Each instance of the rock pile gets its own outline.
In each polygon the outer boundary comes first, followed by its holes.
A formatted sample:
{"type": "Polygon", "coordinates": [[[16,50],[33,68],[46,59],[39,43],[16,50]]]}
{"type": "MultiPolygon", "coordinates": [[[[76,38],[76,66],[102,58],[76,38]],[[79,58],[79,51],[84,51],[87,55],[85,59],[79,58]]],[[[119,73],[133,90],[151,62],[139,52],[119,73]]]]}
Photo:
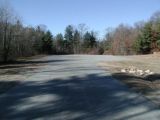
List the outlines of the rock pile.
{"type": "Polygon", "coordinates": [[[149,75],[153,75],[154,73],[148,69],[149,70],[142,70],[137,68],[133,66],[129,66],[131,67],[121,69],[121,72],[124,73],[128,73],[136,75],[145,76],[149,75]]]}

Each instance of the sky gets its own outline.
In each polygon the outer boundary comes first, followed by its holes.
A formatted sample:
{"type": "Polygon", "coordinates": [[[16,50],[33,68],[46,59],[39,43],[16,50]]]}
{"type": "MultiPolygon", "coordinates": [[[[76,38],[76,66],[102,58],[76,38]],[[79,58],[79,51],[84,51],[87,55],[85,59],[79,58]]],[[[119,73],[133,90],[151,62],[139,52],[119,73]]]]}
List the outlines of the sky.
{"type": "Polygon", "coordinates": [[[77,25],[81,23],[85,23],[90,29],[90,30],[94,30],[98,32],[100,37],[102,37],[108,27],[115,27],[122,23],[130,25],[132,25],[136,22],[143,20],[145,21],[149,19],[152,14],[157,11],[160,10],[160,0],[4,0],[9,2],[16,12],[21,16],[22,20],[25,25],[31,25],[35,26],[41,24],[45,24],[47,27],[53,34],[54,35],[58,33],[64,33],[65,27],[70,24],[73,25],[77,25]]]}

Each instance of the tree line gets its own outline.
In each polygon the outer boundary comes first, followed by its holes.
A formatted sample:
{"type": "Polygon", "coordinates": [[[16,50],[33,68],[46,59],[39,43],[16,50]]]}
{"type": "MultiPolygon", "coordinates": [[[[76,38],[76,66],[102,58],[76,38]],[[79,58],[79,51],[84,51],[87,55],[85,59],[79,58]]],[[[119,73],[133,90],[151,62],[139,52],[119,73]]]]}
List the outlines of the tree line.
{"type": "Polygon", "coordinates": [[[113,29],[114,28],[111,28],[107,29],[107,32],[103,42],[104,43],[104,47],[103,47],[107,53],[117,55],[123,55],[142,54],[149,54],[155,52],[160,51],[160,11],[158,11],[153,14],[148,21],[144,22],[145,21],[141,21],[136,23],[132,26],[121,24],[117,27],[113,29]]]}
{"type": "Polygon", "coordinates": [[[81,24],[76,28],[71,25],[68,25],[65,30],[65,34],[60,33],[54,36],[52,34],[49,30],[47,30],[45,25],[39,25],[36,27],[28,26],[24,26],[20,20],[12,13],[10,9],[1,6],[0,9],[0,60],[1,62],[5,62],[9,61],[14,60],[20,57],[24,57],[31,56],[39,54],[82,54],[87,53],[98,54],[98,44],[96,34],[96,32],[92,31],[88,31],[86,26],[85,24],[81,24]]]}
{"type": "Polygon", "coordinates": [[[97,40],[96,32],[92,31],[88,31],[86,25],[84,24],[80,24],[79,27],[76,28],[71,25],[68,25],[65,30],[64,37],[62,33],[57,34],[53,39],[54,43],[53,41],[54,49],[56,50],[53,50],[55,54],[85,54],[83,53],[92,54],[98,54],[99,47],[98,44],[99,44],[97,40]]]}
{"type": "Polygon", "coordinates": [[[138,22],[133,26],[126,25],[122,24],[115,28],[109,28],[107,29],[105,37],[100,40],[97,36],[97,33],[94,31],[89,31],[85,24],[80,24],[76,27],[72,25],[68,25],[64,30],[64,34],[60,33],[54,36],[52,34],[46,27],[45,25],[37,25],[37,27],[28,26],[24,26],[20,19],[18,19],[16,15],[7,7],[0,6],[0,61],[5,62],[15,60],[20,57],[24,57],[31,56],[39,54],[106,54],[123,55],[140,54],[144,54],[151,53],[155,51],[160,51],[160,12],[155,12],[147,22],[138,22]]]}

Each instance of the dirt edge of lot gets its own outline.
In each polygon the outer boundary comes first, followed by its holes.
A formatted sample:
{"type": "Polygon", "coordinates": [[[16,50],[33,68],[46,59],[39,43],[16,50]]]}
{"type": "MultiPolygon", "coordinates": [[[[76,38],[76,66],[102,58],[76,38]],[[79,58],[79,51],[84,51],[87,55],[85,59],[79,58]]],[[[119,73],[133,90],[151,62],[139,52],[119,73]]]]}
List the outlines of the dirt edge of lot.
{"type": "Polygon", "coordinates": [[[111,73],[112,77],[120,81],[125,84],[131,89],[136,92],[141,94],[145,97],[150,100],[158,106],[160,107],[160,75],[159,71],[160,65],[160,57],[156,56],[156,61],[151,59],[154,57],[151,55],[147,55],[149,56],[142,56],[142,59],[141,56],[136,56],[130,57],[129,56],[130,60],[122,61],[103,62],[99,64],[98,65],[104,68],[111,73]],[[130,66],[134,66],[136,67],[144,70],[149,69],[154,71],[154,73],[155,74],[142,76],[128,73],[123,73],[122,74],[121,69],[129,67],[130,66]],[[154,62],[152,63],[150,65],[150,62],[154,62]]]}

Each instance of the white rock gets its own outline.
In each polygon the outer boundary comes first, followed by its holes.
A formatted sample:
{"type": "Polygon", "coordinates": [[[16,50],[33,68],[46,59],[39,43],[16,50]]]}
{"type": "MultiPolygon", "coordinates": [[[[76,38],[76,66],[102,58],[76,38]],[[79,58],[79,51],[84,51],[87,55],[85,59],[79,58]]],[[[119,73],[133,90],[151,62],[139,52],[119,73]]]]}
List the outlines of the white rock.
{"type": "Polygon", "coordinates": [[[133,74],[137,72],[134,70],[129,70],[129,73],[133,74]]]}
{"type": "Polygon", "coordinates": [[[137,73],[143,73],[143,70],[137,69],[137,73]]]}
{"type": "Polygon", "coordinates": [[[151,71],[150,70],[146,70],[145,73],[150,74],[151,71]]]}
{"type": "Polygon", "coordinates": [[[127,72],[126,69],[121,69],[122,74],[123,73],[126,73],[127,72]]]}
{"type": "Polygon", "coordinates": [[[148,75],[153,75],[154,73],[155,72],[152,72],[148,73],[148,75]]]}
{"type": "Polygon", "coordinates": [[[140,76],[144,75],[144,72],[140,72],[139,75],[142,75],[140,76]]]}

